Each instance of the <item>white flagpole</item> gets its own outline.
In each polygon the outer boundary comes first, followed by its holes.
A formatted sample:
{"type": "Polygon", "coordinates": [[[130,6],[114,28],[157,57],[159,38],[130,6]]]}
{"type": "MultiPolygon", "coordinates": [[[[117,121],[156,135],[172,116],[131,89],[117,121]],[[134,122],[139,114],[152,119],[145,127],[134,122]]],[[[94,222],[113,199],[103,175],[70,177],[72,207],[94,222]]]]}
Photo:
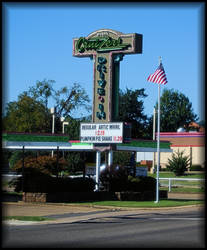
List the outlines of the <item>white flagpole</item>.
{"type": "MultiPolygon", "coordinates": [[[[158,112],[157,121],[157,168],[156,185],[156,199],[155,203],[158,203],[159,201],[159,174],[160,158],[160,85],[158,82],[158,109],[157,114],[158,112]]],[[[159,57],[159,65],[161,62],[161,57],[159,57]]]]}
{"type": "MultiPolygon", "coordinates": [[[[154,107],[153,112],[153,142],[156,138],[155,139],[155,134],[156,120],[156,112],[154,107]]],[[[151,171],[151,173],[155,173],[155,152],[153,152],[153,163],[151,171]]]]}

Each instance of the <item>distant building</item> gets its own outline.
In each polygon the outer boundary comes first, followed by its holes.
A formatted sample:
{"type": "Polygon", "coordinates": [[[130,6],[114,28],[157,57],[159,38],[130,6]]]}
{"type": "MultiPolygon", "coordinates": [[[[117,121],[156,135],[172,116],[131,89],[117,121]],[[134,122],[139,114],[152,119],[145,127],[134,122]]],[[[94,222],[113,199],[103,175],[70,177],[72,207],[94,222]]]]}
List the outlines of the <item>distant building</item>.
{"type": "MultiPolygon", "coordinates": [[[[203,169],[205,166],[205,128],[197,123],[195,122],[191,122],[188,127],[182,127],[178,128],[177,132],[160,132],[160,141],[169,141],[171,144],[171,149],[175,152],[180,151],[184,151],[184,155],[190,156],[191,161],[191,165],[200,165],[203,169]],[[185,131],[188,130],[188,132],[185,131]]],[[[152,166],[153,158],[153,152],[137,152],[136,157],[136,161],[143,165],[147,165],[149,170],[152,166]]],[[[160,153],[160,162],[161,168],[165,168],[168,163],[168,159],[172,157],[172,153],[163,153],[165,154],[160,153]]],[[[155,153],[155,167],[157,163],[157,153],[155,153]]]]}
{"type": "MultiPolygon", "coordinates": [[[[188,132],[161,132],[160,135],[160,141],[166,141],[164,140],[170,141],[171,145],[171,149],[173,149],[173,152],[182,151],[184,151],[184,155],[190,156],[191,160],[191,165],[201,165],[204,169],[205,165],[205,132],[190,131],[188,132]]],[[[160,157],[160,163],[161,167],[165,167],[168,162],[168,159],[172,157],[172,153],[168,153],[162,154],[161,152],[160,157]]],[[[157,155],[156,153],[155,160],[157,159],[157,155]]],[[[196,125],[192,123],[193,127],[196,125]]],[[[202,129],[200,126],[198,130],[202,129]]],[[[156,160],[155,163],[156,165],[156,160]]]]}
{"type": "Polygon", "coordinates": [[[152,162],[153,158],[153,153],[151,152],[137,152],[136,156],[136,160],[137,162],[141,162],[143,160],[151,160],[152,162]]]}
{"type": "Polygon", "coordinates": [[[205,132],[205,128],[197,123],[195,122],[191,122],[188,126],[188,130],[193,131],[201,132],[205,132]]]}

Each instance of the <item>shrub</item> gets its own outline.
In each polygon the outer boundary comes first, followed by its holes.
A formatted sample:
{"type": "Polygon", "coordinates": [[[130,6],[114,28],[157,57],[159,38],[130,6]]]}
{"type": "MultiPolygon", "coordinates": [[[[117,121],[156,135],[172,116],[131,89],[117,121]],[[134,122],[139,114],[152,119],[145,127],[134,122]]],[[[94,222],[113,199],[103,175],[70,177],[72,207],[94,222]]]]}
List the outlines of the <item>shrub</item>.
{"type": "Polygon", "coordinates": [[[120,152],[114,152],[113,155],[113,161],[114,165],[122,166],[126,166],[129,165],[130,161],[131,153],[129,152],[122,151],[120,152]]]}
{"type": "Polygon", "coordinates": [[[136,177],[128,176],[126,168],[113,165],[114,166],[108,167],[107,166],[103,172],[102,172],[100,176],[100,180],[105,190],[110,191],[117,191],[115,192],[124,191],[140,192],[149,191],[155,191],[156,187],[156,179],[152,177],[148,176],[142,176],[136,177]]]}
{"type": "Polygon", "coordinates": [[[73,178],[71,182],[71,191],[74,192],[92,192],[94,190],[95,186],[95,182],[92,178],[88,178],[76,177],[78,178],[73,178]]]}
{"type": "Polygon", "coordinates": [[[22,184],[24,184],[24,191],[29,192],[41,192],[41,190],[45,189],[49,189],[52,181],[52,177],[33,168],[30,168],[29,171],[25,171],[24,177],[24,181],[22,177],[23,176],[13,179],[14,180],[10,181],[9,186],[10,186],[14,187],[14,191],[17,192],[23,191],[22,188],[22,184]],[[23,182],[25,183],[22,183],[23,182]]]}
{"type": "Polygon", "coordinates": [[[197,164],[194,165],[193,164],[190,168],[190,171],[202,171],[203,169],[201,165],[197,164]]]}
{"type": "Polygon", "coordinates": [[[189,156],[183,156],[184,152],[185,151],[180,152],[179,149],[177,152],[173,153],[172,157],[172,161],[171,159],[168,159],[168,162],[167,167],[170,171],[174,172],[176,176],[178,176],[183,175],[190,163],[190,161],[189,156]]]}
{"type": "MultiPolygon", "coordinates": [[[[95,187],[95,183],[93,179],[89,178],[72,178],[68,177],[64,178],[59,178],[53,177],[37,171],[33,169],[32,172],[26,173],[25,172],[24,181],[24,192],[36,192],[45,193],[66,192],[91,192],[93,191],[95,187]]],[[[16,192],[18,192],[22,191],[22,177],[19,177],[12,181],[9,185],[14,187],[16,192]]]]}
{"type": "Polygon", "coordinates": [[[106,168],[101,172],[100,177],[101,184],[103,185],[104,189],[104,190],[111,191],[122,191],[126,190],[127,183],[128,179],[127,171],[125,167],[113,165],[111,166],[106,166],[106,168]]]}
{"type": "Polygon", "coordinates": [[[128,181],[127,190],[130,191],[139,192],[150,191],[154,192],[156,189],[156,179],[152,177],[148,176],[142,176],[134,177],[130,176],[128,177],[128,181]]]}
{"type": "MultiPolygon", "coordinates": [[[[9,159],[9,163],[11,170],[17,170],[17,171],[19,170],[15,169],[15,165],[16,165],[18,161],[19,163],[22,167],[22,163],[23,153],[22,151],[14,151],[9,159]]],[[[30,156],[31,158],[32,156],[35,157],[35,153],[32,151],[28,151],[24,152],[24,154],[25,158],[30,156]]]]}
{"type": "Polygon", "coordinates": [[[68,167],[67,165],[68,171],[73,174],[74,174],[78,171],[83,171],[83,170],[85,166],[85,160],[82,153],[80,152],[68,152],[66,158],[66,159],[68,163],[68,167]]]}
{"type": "MultiPolygon", "coordinates": [[[[36,157],[30,155],[30,156],[25,157],[24,162],[24,167],[25,172],[30,173],[28,172],[33,172],[35,171],[31,169],[35,169],[40,172],[44,174],[52,175],[56,175],[57,173],[67,169],[67,166],[68,164],[64,158],[59,158],[58,161],[58,169],[57,166],[57,159],[55,154],[54,157],[53,157],[45,155],[36,157]]],[[[14,164],[13,169],[17,171],[22,171],[22,159],[20,159],[14,164]]]]}

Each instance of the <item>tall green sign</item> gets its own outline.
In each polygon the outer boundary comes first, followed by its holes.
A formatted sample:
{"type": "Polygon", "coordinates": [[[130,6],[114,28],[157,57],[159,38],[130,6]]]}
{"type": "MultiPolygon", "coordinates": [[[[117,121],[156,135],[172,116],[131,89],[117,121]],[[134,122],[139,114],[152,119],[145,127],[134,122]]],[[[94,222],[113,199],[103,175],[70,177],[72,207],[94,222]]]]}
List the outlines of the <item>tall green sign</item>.
{"type": "Polygon", "coordinates": [[[82,37],[73,39],[73,56],[82,57],[90,57],[94,60],[93,97],[93,107],[92,122],[99,123],[118,121],[118,113],[119,82],[119,72],[120,62],[125,54],[131,54],[142,53],[142,35],[134,33],[132,34],[124,34],[120,32],[109,29],[100,29],[90,34],[86,37],[82,37]]]}

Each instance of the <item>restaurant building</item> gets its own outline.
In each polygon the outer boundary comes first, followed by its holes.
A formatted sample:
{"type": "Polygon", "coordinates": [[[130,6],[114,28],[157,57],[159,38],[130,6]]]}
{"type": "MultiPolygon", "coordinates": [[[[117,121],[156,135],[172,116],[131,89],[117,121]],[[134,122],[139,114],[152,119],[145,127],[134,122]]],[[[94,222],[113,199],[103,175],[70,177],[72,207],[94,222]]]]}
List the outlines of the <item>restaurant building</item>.
{"type": "MultiPolygon", "coordinates": [[[[195,131],[191,131],[187,132],[161,132],[160,135],[160,141],[169,141],[171,144],[170,148],[174,151],[171,153],[161,154],[160,155],[160,162],[161,168],[166,166],[167,162],[168,164],[168,159],[172,159],[172,154],[178,151],[184,151],[184,155],[190,157],[191,166],[194,165],[200,165],[203,169],[205,165],[205,132],[195,131]]],[[[157,154],[155,154],[155,163],[157,158],[157,154]]]]}

